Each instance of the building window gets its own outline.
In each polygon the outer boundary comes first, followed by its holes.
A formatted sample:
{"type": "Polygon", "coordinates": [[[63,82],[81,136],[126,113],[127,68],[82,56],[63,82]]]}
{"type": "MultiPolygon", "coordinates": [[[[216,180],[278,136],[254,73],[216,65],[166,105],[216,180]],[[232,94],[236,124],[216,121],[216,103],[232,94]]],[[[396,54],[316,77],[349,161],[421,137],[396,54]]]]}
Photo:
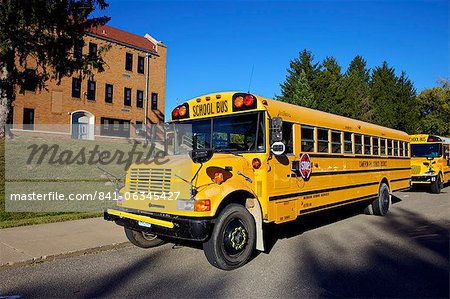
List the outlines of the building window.
{"type": "Polygon", "coordinates": [[[139,90],[137,90],[136,101],[136,106],[139,108],[143,108],[143,91],[139,90]]]}
{"type": "Polygon", "coordinates": [[[301,151],[304,152],[314,152],[314,128],[310,127],[302,126],[301,129],[301,151]]]}
{"type": "Polygon", "coordinates": [[[87,91],[87,99],[90,100],[94,101],[95,100],[96,88],[96,82],[91,80],[88,80],[87,91]]]}
{"type": "Polygon", "coordinates": [[[81,79],[79,78],[72,78],[72,97],[76,98],[80,98],[81,96],[81,79]]]}
{"type": "Polygon", "coordinates": [[[144,64],[145,58],[141,56],[138,56],[138,67],[137,72],[143,74],[144,74],[144,64]]]}
{"type": "Polygon", "coordinates": [[[358,134],[356,134],[354,135],[355,147],[355,154],[362,154],[362,147],[363,149],[362,140],[362,136],[358,134]]]}
{"type": "Polygon", "coordinates": [[[23,113],[23,129],[26,130],[34,130],[34,113],[35,113],[34,109],[28,108],[24,108],[23,113]]]}
{"type": "Polygon", "coordinates": [[[344,132],[344,152],[350,154],[354,153],[353,152],[352,135],[352,133],[348,132],[344,132]]]}
{"type": "Polygon", "coordinates": [[[133,61],[133,55],[130,53],[126,53],[126,57],[125,70],[130,71],[132,71],[133,61]]]}
{"type": "Polygon", "coordinates": [[[113,101],[113,85],[111,84],[105,84],[105,102],[108,103],[112,103],[113,101]]]}
{"type": "Polygon", "coordinates": [[[81,58],[82,56],[82,54],[83,42],[76,42],[74,46],[74,57],[77,58],[81,58]]]}
{"type": "Polygon", "coordinates": [[[152,93],[151,96],[151,109],[154,110],[158,110],[158,94],[156,93],[152,93]]]}
{"type": "Polygon", "coordinates": [[[124,105],[127,106],[131,106],[131,88],[124,88],[124,105]]]}
{"type": "Polygon", "coordinates": [[[142,133],[143,127],[143,122],[141,121],[136,121],[135,124],[136,134],[138,135],[142,133]]]}
{"type": "Polygon", "coordinates": [[[332,153],[341,153],[341,143],[342,145],[341,138],[341,132],[336,131],[332,131],[332,153]]]}
{"type": "Polygon", "coordinates": [[[130,137],[130,121],[126,120],[119,119],[107,118],[102,117],[101,120],[101,125],[100,134],[106,136],[126,137],[126,138],[130,137]]]}
{"type": "Polygon", "coordinates": [[[24,83],[23,88],[28,91],[35,91],[37,87],[37,78],[36,71],[32,69],[26,69],[24,72],[24,83]]]}
{"type": "Polygon", "coordinates": [[[328,129],[318,128],[318,152],[323,153],[328,153],[329,151],[329,133],[328,129]]]}
{"type": "Polygon", "coordinates": [[[364,136],[364,154],[367,155],[371,155],[371,137],[369,136],[364,136]]]}
{"type": "Polygon", "coordinates": [[[89,43],[89,56],[92,57],[96,56],[97,54],[97,44],[93,43],[89,43]]]}

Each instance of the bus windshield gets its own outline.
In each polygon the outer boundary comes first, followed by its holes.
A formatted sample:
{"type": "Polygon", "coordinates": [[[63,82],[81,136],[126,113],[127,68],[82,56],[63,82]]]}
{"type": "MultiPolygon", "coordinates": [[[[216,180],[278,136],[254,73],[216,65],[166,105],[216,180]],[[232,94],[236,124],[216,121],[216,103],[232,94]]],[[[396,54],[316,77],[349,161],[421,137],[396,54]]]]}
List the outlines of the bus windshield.
{"type": "Polygon", "coordinates": [[[433,143],[435,144],[411,144],[411,156],[414,157],[421,157],[434,158],[442,156],[442,148],[441,144],[433,143]]]}
{"type": "Polygon", "coordinates": [[[255,113],[249,113],[219,117],[208,118],[199,120],[186,121],[179,123],[191,127],[190,137],[187,133],[178,132],[177,137],[175,154],[184,154],[193,148],[199,149],[202,148],[212,148],[217,152],[265,152],[265,135],[264,116],[263,112],[257,112],[255,113]],[[187,139],[188,147],[185,144],[187,139]]]}

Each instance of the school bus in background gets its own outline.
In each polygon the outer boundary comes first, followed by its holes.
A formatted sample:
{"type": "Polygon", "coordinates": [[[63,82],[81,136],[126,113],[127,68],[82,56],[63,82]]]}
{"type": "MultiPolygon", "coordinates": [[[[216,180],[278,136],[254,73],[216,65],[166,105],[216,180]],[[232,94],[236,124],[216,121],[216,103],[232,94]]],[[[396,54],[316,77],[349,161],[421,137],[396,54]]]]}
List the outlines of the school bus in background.
{"type": "Polygon", "coordinates": [[[450,138],[443,137],[424,134],[410,135],[411,153],[411,170],[412,180],[411,182],[413,186],[422,185],[429,185],[430,191],[433,193],[439,193],[443,187],[444,184],[450,182],[450,138]]]}
{"type": "MultiPolygon", "coordinates": [[[[226,270],[236,269],[246,263],[254,250],[264,251],[263,231],[270,223],[279,224],[294,220],[303,215],[358,202],[365,206],[365,213],[384,216],[391,206],[391,192],[410,188],[409,136],[403,132],[352,119],[240,92],[218,92],[197,97],[177,106],[172,113],[172,123],[192,125],[193,140],[192,159],[192,173],[196,173],[190,198],[178,199],[176,212],[168,212],[169,203],[158,205],[147,205],[134,201],[119,201],[116,209],[106,209],[104,217],[125,227],[126,235],[133,244],[142,247],[152,247],[169,240],[183,239],[201,242],[207,259],[215,267],[226,270]]],[[[162,173],[173,182],[168,163],[162,166],[146,165],[133,165],[129,168],[122,193],[148,190],[146,184],[159,181],[162,173]],[[138,190],[134,187],[137,181],[142,188],[138,190]]]]}

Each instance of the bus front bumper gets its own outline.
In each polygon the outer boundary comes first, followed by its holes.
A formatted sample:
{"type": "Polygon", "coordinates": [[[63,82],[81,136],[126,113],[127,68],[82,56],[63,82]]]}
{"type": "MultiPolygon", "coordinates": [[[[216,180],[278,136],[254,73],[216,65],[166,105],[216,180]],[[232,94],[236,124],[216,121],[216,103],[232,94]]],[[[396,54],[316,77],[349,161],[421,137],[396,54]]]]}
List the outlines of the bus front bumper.
{"type": "Polygon", "coordinates": [[[436,174],[436,176],[412,176],[411,179],[411,184],[430,184],[438,179],[436,174]]]}
{"type": "Polygon", "coordinates": [[[212,218],[189,218],[172,215],[155,213],[144,213],[140,211],[120,209],[108,209],[104,211],[104,219],[133,230],[140,231],[166,237],[185,240],[198,241],[205,241],[209,236],[213,226],[212,218]]]}

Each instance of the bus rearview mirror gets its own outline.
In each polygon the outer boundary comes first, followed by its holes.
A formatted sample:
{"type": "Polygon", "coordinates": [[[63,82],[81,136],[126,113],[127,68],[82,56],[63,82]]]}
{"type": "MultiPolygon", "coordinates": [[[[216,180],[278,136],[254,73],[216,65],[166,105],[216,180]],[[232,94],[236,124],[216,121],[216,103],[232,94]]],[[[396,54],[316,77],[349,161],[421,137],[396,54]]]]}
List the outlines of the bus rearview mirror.
{"type": "Polygon", "coordinates": [[[273,117],[271,121],[271,137],[272,141],[271,143],[279,142],[282,141],[282,125],[283,123],[281,117],[273,117]]]}
{"type": "Polygon", "coordinates": [[[271,151],[274,155],[279,156],[284,154],[285,150],[285,145],[281,142],[274,142],[271,147],[271,151]]]}

